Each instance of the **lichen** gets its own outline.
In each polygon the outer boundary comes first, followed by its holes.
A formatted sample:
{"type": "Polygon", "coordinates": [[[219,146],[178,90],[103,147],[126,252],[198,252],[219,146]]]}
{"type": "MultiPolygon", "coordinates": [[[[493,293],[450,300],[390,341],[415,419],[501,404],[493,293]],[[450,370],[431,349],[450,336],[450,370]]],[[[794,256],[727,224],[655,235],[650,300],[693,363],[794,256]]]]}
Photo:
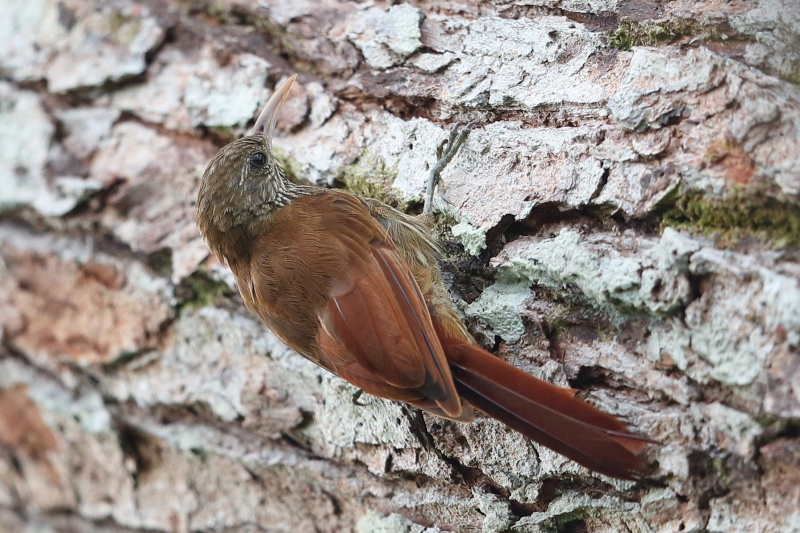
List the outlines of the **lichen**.
{"type": "Polygon", "coordinates": [[[519,308],[526,299],[531,296],[530,282],[514,280],[515,281],[500,281],[485,289],[479,298],[467,307],[465,311],[468,316],[479,316],[487,322],[494,332],[510,344],[516,343],[525,332],[525,326],[520,315],[519,308]]]}
{"type": "Polygon", "coordinates": [[[653,46],[677,41],[684,37],[705,35],[707,39],[716,40],[721,37],[719,30],[707,24],[700,24],[687,20],[651,21],[635,22],[624,17],[615,31],[608,36],[608,44],[615,48],[626,51],[630,50],[635,46],[653,46]]]}
{"type": "Polygon", "coordinates": [[[719,236],[721,244],[735,244],[743,238],[750,237],[770,243],[775,247],[779,248],[800,243],[800,206],[788,203],[762,193],[741,190],[735,191],[726,199],[716,200],[706,198],[701,191],[693,190],[678,194],[677,190],[662,201],[657,211],[660,215],[662,228],[671,227],[690,230],[705,234],[719,236]]]}
{"type": "Polygon", "coordinates": [[[522,280],[545,287],[559,293],[571,292],[577,297],[584,297],[594,306],[622,319],[640,315],[669,316],[679,311],[686,303],[690,294],[690,286],[684,274],[687,268],[685,258],[696,248],[689,245],[673,230],[666,230],[658,240],[647,241],[647,248],[638,253],[626,252],[610,249],[608,244],[594,243],[577,231],[564,228],[556,237],[540,240],[532,240],[498,263],[498,282],[511,283],[522,280]]]}
{"type": "Polygon", "coordinates": [[[611,524],[618,524],[617,530],[621,530],[633,511],[637,509],[637,504],[624,501],[608,494],[594,499],[587,494],[569,491],[560,495],[542,512],[536,511],[518,521],[514,528],[515,531],[553,531],[558,532],[575,531],[581,522],[601,516],[611,524]]]}
{"type": "Polygon", "coordinates": [[[451,227],[451,232],[454,237],[459,240],[469,254],[475,256],[479,255],[486,247],[486,232],[485,228],[476,227],[471,225],[468,220],[461,220],[459,223],[451,227]]]}

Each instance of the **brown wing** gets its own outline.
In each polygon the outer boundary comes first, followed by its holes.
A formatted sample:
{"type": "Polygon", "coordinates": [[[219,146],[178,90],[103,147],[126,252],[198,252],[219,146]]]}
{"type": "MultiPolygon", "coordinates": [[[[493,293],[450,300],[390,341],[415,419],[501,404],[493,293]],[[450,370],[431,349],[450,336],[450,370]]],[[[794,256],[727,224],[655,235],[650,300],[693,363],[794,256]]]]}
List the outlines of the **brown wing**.
{"type": "Polygon", "coordinates": [[[409,269],[396,250],[385,230],[371,217],[367,208],[357,197],[341,192],[331,191],[295,199],[278,213],[265,234],[254,246],[248,276],[236,275],[248,279],[243,294],[249,291],[253,302],[248,304],[287,344],[331,371],[373,394],[410,403],[457,419],[461,414],[461,404],[423,297],[409,269]]]}

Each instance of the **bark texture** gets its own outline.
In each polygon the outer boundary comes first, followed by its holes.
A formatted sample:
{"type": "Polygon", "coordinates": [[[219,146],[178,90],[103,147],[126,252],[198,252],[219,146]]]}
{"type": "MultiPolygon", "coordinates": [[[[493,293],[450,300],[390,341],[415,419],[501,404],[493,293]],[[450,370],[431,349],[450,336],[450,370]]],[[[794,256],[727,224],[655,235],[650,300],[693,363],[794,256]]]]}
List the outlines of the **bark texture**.
{"type": "Polygon", "coordinates": [[[422,1],[399,4],[329,0],[0,0],[0,530],[12,532],[429,532],[441,531],[530,532],[800,532],[800,4],[797,0],[685,1],[565,0],[422,1]],[[194,225],[194,198],[204,166],[219,146],[240,135],[277,82],[297,71],[301,76],[279,124],[278,153],[293,179],[348,188],[415,213],[437,148],[457,120],[479,123],[444,174],[436,222],[448,255],[443,265],[454,301],[483,345],[531,374],[579,390],[580,395],[664,443],[650,450],[650,482],[622,482],[592,474],[483,416],[470,426],[450,423],[391,402],[368,398],[364,407],[352,403],[353,388],[286,349],[242,307],[229,273],[211,258],[194,225]]]}

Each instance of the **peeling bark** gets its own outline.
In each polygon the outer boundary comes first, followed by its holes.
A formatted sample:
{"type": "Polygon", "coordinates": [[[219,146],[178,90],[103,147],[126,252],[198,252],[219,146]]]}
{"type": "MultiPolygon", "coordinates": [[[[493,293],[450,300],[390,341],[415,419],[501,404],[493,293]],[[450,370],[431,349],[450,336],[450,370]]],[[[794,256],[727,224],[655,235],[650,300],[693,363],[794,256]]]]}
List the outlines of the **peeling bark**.
{"type": "Polygon", "coordinates": [[[800,4],[794,0],[632,2],[591,0],[458,2],[430,0],[395,5],[331,0],[264,1],[0,0],[0,495],[0,531],[176,532],[343,531],[373,532],[500,531],[800,532],[800,179],[800,4]],[[194,197],[203,169],[216,149],[242,133],[278,82],[297,71],[298,84],[278,125],[276,152],[291,178],[368,194],[415,214],[437,149],[457,120],[479,123],[443,175],[435,226],[447,253],[441,269],[470,329],[487,348],[533,375],[564,386],[664,444],[650,449],[649,482],[632,483],[595,475],[485,417],[461,426],[376,397],[355,406],[352,387],[291,352],[242,307],[231,274],[211,257],[194,227],[194,197]]]}

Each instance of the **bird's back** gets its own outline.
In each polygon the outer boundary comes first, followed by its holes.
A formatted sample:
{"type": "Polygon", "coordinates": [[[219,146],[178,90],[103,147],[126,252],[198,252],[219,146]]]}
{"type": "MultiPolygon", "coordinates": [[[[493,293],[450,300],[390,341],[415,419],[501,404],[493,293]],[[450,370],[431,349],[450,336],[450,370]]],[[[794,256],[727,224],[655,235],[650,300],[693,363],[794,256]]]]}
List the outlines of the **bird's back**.
{"type": "Polygon", "coordinates": [[[231,265],[248,308],[259,315],[286,344],[310,359],[371,393],[416,404],[455,418],[461,416],[461,404],[428,309],[426,299],[412,270],[394,244],[387,231],[370,213],[367,202],[346,192],[322,190],[318,193],[298,198],[276,212],[261,234],[254,237],[249,259],[231,265]]]}

